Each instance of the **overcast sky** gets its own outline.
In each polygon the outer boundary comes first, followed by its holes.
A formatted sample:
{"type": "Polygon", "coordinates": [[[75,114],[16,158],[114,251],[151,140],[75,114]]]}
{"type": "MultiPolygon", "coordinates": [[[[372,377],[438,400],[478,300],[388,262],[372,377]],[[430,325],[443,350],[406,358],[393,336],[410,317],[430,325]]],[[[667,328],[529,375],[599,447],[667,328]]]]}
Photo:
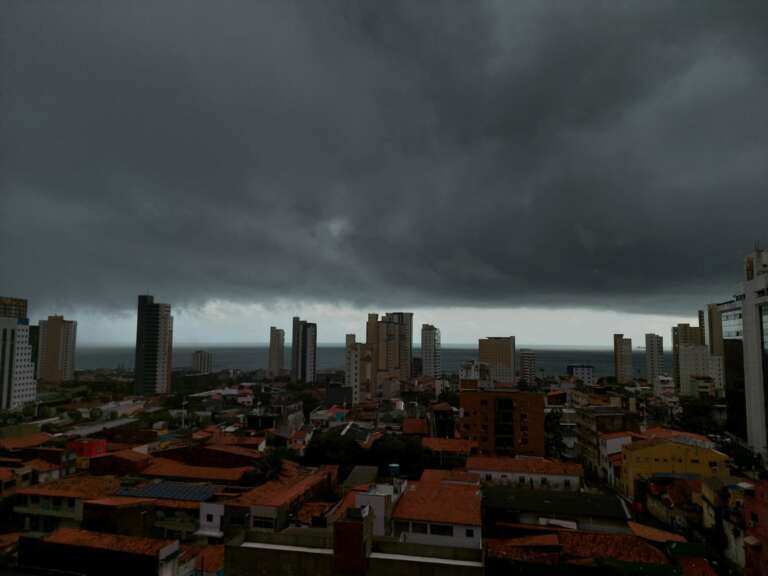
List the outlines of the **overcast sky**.
{"type": "Polygon", "coordinates": [[[265,341],[270,323],[288,327],[294,311],[319,322],[320,341],[341,342],[346,331],[362,332],[366,311],[416,310],[416,319],[442,326],[444,342],[470,342],[479,336],[515,334],[521,342],[537,344],[609,345],[614,330],[639,338],[650,329],[669,336],[669,327],[709,301],[725,300],[738,290],[743,258],[757,240],[768,241],[768,2],[649,1],[625,2],[499,1],[148,1],[113,2],[5,0],[0,11],[0,294],[29,298],[33,320],[58,311],[79,320],[80,342],[131,342],[137,293],[150,293],[175,307],[177,342],[265,341]]]}

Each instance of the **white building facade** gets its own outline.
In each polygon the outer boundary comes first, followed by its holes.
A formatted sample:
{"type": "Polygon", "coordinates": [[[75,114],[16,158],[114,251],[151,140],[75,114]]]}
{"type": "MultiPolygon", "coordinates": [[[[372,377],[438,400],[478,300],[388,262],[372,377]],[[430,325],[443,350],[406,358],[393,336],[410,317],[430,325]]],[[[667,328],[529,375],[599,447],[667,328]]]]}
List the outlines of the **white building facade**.
{"type": "Polygon", "coordinates": [[[755,250],[746,258],[744,290],[742,305],[745,394],[747,425],[747,439],[750,447],[765,458],[768,457],[768,424],[766,404],[768,397],[768,325],[768,250],[755,250]]]}
{"type": "Polygon", "coordinates": [[[0,409],[9,410],[20,408],[26,404],[35,402],[37,397],[37,386],[34,374],[34,364],[32,358],[32,347],[29,342],[29,328],[27,319],[5,318],[0,318],[0,409]]]}

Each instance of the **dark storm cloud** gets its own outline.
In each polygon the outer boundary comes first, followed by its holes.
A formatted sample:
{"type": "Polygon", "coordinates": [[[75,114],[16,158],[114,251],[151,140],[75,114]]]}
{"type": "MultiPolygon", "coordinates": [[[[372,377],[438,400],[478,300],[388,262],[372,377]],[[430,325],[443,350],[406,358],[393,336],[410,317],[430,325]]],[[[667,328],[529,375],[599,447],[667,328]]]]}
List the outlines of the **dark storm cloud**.
{"type": "Polygon", "coordinates": [[[12,0],[0,6],[0,258],[4,261],[0,292],[28,296],[35,304],[120,309],[133,306],[135,294],[148,291],[181,305],[217,298],[256,301],[284,298],[406,305],[582,305],[646,311],[688,311],[703,298],[728,297],[739,281],[741,256],[765,233],[768,200],[768,20],[765,2],[310,2],[41,2],[12,0]]]}

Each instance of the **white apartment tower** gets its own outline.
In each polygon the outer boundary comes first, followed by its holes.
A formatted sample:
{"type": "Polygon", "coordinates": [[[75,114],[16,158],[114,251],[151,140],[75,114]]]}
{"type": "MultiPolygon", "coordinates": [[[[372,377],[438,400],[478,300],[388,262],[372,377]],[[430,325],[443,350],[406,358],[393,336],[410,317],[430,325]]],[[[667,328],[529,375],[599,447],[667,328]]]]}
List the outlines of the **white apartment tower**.
{"type": "Polygon", "coordinates": [[[535,351],[530,349],[521,349],[519,352],[519,363],[520,367],[519,372],[519,377],[520,381],[523,381],[530,385],[536,385],[536,371],[537,373],[536,356],[535,351]]]}
{"type": "Polygon", "coordinates": [[[724,379],[722,357],[711,354],[708,346],[703,344],[681,344],[679,348],[679,372],[678,395],[683,396],[690,396],[699,397],[703,396],[722,397],[724,393],[724,379]]]}
{"type": "Polygon", "coordinates": [[[440,378],[442,374],[441,359],[441,339],[440,330],[434,326],[429,324],[422,324],[421,341],[422,367],[422,375],[436,379],[440,378]]]}
{"type": "Polygon", "coordinates": [[[664,371],[663,338],[659,335],[650,333],[645,335],[645,352],[646,378],[648,385],[655,389],[659,378],[664,371]]]}
{"type": "Polygon", "coordinates": [[[205,374],[212,372],[213,366],[213,354],[210,352],[202,350],[196,350],[192,356],[192,367],[195,372],[205,374]]]}
{"type": "Polygon", "coordinates": [[[767,416],[768,388],[768,316],[768,250],[758,248],[745,259],[745,278],[742,305],[745,396],[747,428],[747,440],[750,447],[765,458],[768,457],[768,420],[767,416]]]}
{"type": "Polygon", "coordinates": [[[27,319],[2,317],[0,321],[0,409],[9,410],[19,408],[28,403],[36,401],[37,393],[37,385],[34,376],[34,364],[32,358],[32,347],[29,342],[29,328],[27,319]]]}

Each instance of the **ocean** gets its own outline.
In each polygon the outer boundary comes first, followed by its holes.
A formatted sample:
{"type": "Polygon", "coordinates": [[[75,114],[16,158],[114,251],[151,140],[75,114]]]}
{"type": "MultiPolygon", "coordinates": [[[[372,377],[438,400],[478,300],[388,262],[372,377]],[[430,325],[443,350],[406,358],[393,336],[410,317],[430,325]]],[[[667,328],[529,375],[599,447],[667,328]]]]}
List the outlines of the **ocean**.
{"type": "MultiPolygon", "coordinates": [[[[214,353],[214,370],[233,369],[246,370],[267,369],[268,345],[243,346],[230,346],[212,345],[208,346],[176,346],[173,351],[173,368],[183,368],[191,366],[192,352],[201,349],[214,353]]],[[[543,376],[553,376],[566,374],[568,364],[586,364],[594,366],[594,373],[596,377],[613,375],[613,354],[611,349],[544,348],[530,347],[536,351],[538,373],[543,376]]],[[[134,347],[94,347],[80,346],[76,353],[76,368],[81,370],[90,369],[112,369],[121,368],[132,369],[134,360],[134,347]]],[[[454,374],[465,360],[477,359],[477,348],[444,346],[442,350],[442,365],[445,372],[454,374]]],[[[344,345],[319,345],[317,359],[319,370],[343,369],[345,356],[344,345]]],[[[633,351],[633,362],[636,375],[641,376],[645,371],[645,352],[633,351]]],[[[665,353],[666,370],[672,369],[671,354],[665,353]]],[[[290,348],[286,347],[285,361],[290,362],[290,348]]],[[[414,346],[414,357],[420,356],[420,347],[414,346]]]]}

